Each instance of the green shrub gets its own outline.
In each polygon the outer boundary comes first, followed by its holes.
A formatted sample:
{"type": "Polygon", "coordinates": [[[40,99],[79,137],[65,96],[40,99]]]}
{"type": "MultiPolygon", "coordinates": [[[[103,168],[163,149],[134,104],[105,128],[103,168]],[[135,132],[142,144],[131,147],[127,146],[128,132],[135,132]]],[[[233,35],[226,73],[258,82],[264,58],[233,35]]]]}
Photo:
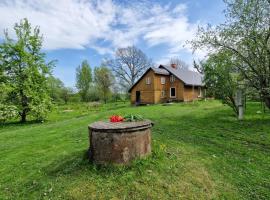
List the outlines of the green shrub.
{"type": "Polygon", "coordinates": [[[8,105],[0,104],[0,122],[4,122],[8,120],[13,119],[17,117],[18,117],[18,111],[17,107],[12,105],[8,105]]]}

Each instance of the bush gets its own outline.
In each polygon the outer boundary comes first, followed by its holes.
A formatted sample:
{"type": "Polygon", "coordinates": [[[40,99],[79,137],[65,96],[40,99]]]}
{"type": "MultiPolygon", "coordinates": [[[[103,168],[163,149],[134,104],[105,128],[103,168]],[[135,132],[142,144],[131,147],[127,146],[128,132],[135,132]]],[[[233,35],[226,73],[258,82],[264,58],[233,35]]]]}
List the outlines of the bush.
{"type": "Polygon", "coordinates": [[[16,106],[8,105],[0,104],[0,122],[4,122],[8,120],[13,119],[18,117],[18,110],[16,106]]]}
{"type": "Polygon", "coordinates": [[[42,102],[41,102],[36,105],[31,105],[31,110],[30,114],[35,120],[40,121],[44,121],[44,119],[46,119],[48,115],[52,108],[52,104],[49,102],[44,101],[42,102]]]}

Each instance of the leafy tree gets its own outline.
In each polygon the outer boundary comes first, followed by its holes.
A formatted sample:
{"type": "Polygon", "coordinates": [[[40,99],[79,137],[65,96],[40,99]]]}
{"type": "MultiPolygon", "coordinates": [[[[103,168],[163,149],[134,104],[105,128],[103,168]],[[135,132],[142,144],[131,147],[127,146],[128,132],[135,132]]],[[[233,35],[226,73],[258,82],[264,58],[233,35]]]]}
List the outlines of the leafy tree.
{"type": "Polygon", "coordinates": [[[117,49],[116,53],[115,54],[115,59],[111,60],[108,60],[105,64],[109,66],[112,70],[116,77],[120,78],[119,82],[126,90],[132,86],[139,77],[145,72],[147,68],[151,67],[152,63],[142,51],[134,46],[129,46],[129,47],[117,49]]]}
{"type": "Polygon", "coordinates": [[[76,86],[79,91],[80,94],[83,101],[87,101],[89,100],[88,96],[88,92],[91,85],[92,79],[92,72],[90,66],[86,60],[84,60],[81,65],[82,66],[78,66],[76,70],[76,82],[77,80],[76,86]]]}
{"type": "Polygon", "coordinates": [[[89,101],[97,101],[101,100],[100,91],[99,87],[96,86],[96,84],[94,84],[90,87],[89,91],[88,96],[89,94],[89,101]]]}
{"type": "Polygon", "coordinates": [[[66,87],[65,87],[63,82],[59,79],[52,76],[51,75],[48,79],[48,85],[51,97],[54,102],[64,102],[66,105],[72,95],[74,93],[72,88],[66,87]]]}
{"type": "Polygon", "coordinates": [[[115,101],[122,100],[121,93],[120,94],[121,89],[118,83],[114,83],[112,86],[112,100],[115,101]]]}
{"type": "Polygon", "coordinates": [[[27,19],[22,19],[20,23],[16,23],[14,27],[16,38],[16,40],[11,39],[8,34],[8,31],[5,31],[5,37],[3,42],[0,46],[0,61],[1,85],[6,85],[3,88],[5,95],[1,100],[5,105],[10,107],[13,111],[16,110],[18,115],[20,116],[21,122],[25,122],[29,114],[37,120],[42,120],[45,118],[51,107],[51,100],[49,94],[47,83],[47,77],[50,73],[51,68],[54,66],[54,62],[45,63],[45,54],[41,52],[42,44],[42,36],[40,36],[40,31],[38,27],[32,29],[30,24],[27,19]]]}
{"type": "Polygon", "coordinates": [[[236,104],[235,96],[238,84],[241,80],[241,78],[237,72],[237,71],[233,66],[233,61],[230,56],[230,52],[226,51],[222,51],[217,53],[211,54],[208,59],[200,64],[200,71],[204,73],[204,83],[206,87],[208,92],[216,98],[221,100],[225,104],[229,105],[232,108],[236,115],[238,114],[238,108],[236,104]]]}
{"type": "Polygon", "coordinates": [[[61,97],[62,91],[64,87],[64,83],[59,79],[52,76],[49,76],[47,82],[48,80],[48,84],[49,92],[50,96],[54,102],[59,102],[61,101],[61,97]]]}
{"type": "Polygon", "coordinates": [[[68,87],[63,87],[61,90],[60,96],[61,98],[65,103],[66,105],[68,102],[71,98],[71,97],[74,93],[73,89],[68,87]]]}
{"type": "Polygon", "coordinates": [[[101,99],[106,103],[109,98],[109,96],[111,92],[110,88],[113,84],[114,80],[114,78],[110,69],[104,66],[100,66],[102,67],[96,67],[94,70],[94,78],[96,86],[99,90],[100,91],[101,99]]]}
{"type": "Polygon", "coordinates": [[[225,50],[230,52],[234,59],[234,65],[246,80],[248,85],[254,88],[259,92],[267,107],[270,108],[270,32],[270,0],[225,0],[227,7],[225,11],[226,17],[226,22],[220,25],[214,27],[208,26],[207,28],[201,27],[199,28],[197,38],[190,43],[193,45],[194,50],[204,47],[208,48],[211,52],[225,50]]]}

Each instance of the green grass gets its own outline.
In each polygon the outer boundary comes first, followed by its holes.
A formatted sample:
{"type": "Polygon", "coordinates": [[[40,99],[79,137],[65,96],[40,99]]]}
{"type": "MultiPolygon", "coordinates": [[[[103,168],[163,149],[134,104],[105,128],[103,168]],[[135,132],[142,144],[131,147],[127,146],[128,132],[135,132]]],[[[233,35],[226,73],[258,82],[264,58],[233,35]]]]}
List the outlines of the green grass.
{"type": "Polygon", "coordinates": [[[48,121],[41,124],[29,123],[24,125],[13,123],[5,124],[0,127],[0,199],[139,199],[270,199],[270,114],[256,114],[261,105],[254,103],[249,103],[247,112],[244,121],[237,121],[230,109],[216,101],[185,103],[168,106],[159,105],[140,107],[131,107],[126,103],[111,104],[94,107],[86,104],[62,106],[54,110],[48,121]],[[156,123],[153,129],[153,151],[151,156],[146,159],[134,161],[131,166],[125,167],[114,166],[102,167],[89,163],[85,155],[88,148],[88,138],[87,125],[94,121],[106,119],[112,114],[130,114],[140,114],[156,123]]]}

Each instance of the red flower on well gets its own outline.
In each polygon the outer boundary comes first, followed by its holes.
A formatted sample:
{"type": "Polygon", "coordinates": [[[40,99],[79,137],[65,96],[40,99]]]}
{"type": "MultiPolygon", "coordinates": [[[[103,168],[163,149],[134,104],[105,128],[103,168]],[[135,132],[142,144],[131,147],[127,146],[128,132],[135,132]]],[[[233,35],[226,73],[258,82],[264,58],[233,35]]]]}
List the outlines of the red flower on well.
{"type": "Polygon", "coordinates": [[[125,119],[121,116],[117,115],[112,115],[110,118],[110,122],[114,122],[112,123],[117,122],[121,122],[125,119]]]}

